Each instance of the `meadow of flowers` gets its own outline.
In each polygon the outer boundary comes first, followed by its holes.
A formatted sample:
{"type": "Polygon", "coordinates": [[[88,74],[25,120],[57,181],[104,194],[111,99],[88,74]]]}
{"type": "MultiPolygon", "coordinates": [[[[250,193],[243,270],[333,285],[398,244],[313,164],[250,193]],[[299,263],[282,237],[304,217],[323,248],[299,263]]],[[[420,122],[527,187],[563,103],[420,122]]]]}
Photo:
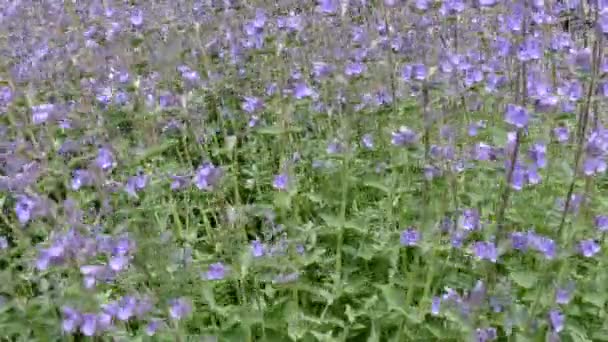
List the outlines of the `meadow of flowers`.
{"type": "Polygon", "coordinates": [[[607,194],[608,114],[608,0],[280,0],[276,1],[190,0],[2,0],[0,10],[0,341],[608,341],[608,198],[607,194]]]}

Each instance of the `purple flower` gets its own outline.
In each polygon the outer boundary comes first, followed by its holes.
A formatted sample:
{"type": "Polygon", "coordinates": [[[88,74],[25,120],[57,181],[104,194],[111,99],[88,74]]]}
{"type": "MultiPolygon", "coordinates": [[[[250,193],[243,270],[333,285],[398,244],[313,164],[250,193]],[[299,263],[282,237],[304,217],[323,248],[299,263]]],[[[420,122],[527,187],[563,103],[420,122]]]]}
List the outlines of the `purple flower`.
{"type": "Polygon", "coordinates": [[[485,7],[491,7],[495,6],[498,2],[498,0],[479,0],[479,5],[485,7]]]}
{"type": "Polygon", "coordinates": [[[186,176],[175,175],[171,175],[169,176],[172,180],[170,187],[172,191],[173,189],[174,191],[183,189],[184,188],[190,184],[190,177],[186,176]]]}
{"type": "Polygon", "coordinates": [[[136,308],[137,303],[137,299],[132,296],[123,296],[119,301],[116,310],[116,318],[122,321],[126,321],[130,319],[130,318],[134,316],[134,312],[136,308]]]}
{"type": "Polygon", "coordinates": [[[503,306],[502,301],[501,299],[496,297],[497,296],[491,296],[489,299],[489,303],[495,313],[499,313],[503,311],[503,306]]]}
{"type": "Polygon", "coordinates": [[[251,244],[251,250],[253,257],[261,257],[265,255],[265,247],[263,243],[262,243],[258,240],[253,240],[251,244]]]}
{"type": "Polygon", "coordinates": [[[189,85],[196,85],[200,80],[200,76],[198,72],[185,65],[182,65],[177,68],[180,73],[182,77],[187,83],[189,85]]]}
{"type": "Polygon", "coordinates": [[[604,173],[607,169],[607,165],[602,157],[587,157],[583,163],[583,171],[586,176],[592,176],[598,174],[604,173]]]}
{"type": "Polygon", "coordinates": [[[598,24],[599,28],[604,34],[608,34],[608,9],[604,8],[601,12],[601,14],[599,18],[598,19],[598,24]]]}
{"type": "Polygon", "coordinates": [[[518,250],[524,251],[527,250],[528,246],[528,235],[527,233],[517,232],[513,232],[511,235],[511,240],[512,248],[518,250]]]}
{"type": "Polygon", "coordinates": [[[425,165],[424,168],[424,177],[428,180],[432,180],[442,175],[441,169],[435,166],[431,165],[425,165]]]}
{"type": "Polygon", "coordinates": [[[334,139],[327,145],[326,152],[329,154],[338,154],[344,152],[345,150],[343,143],[338,140],[339,139],[334,139]]]}
{"type": "Polygon", "coordinates": [[[143,22],[143,12],[142,10],[137,8],[132,11],[130,17],[130,21],[133,26],[141,26],[143,22]]]}
{"type": "Polygon", "coordinates": [[[474,243],[473,247],[473,251],[476,256],[481,260],[488,260],[494,263],[496,263],[498,256],[498,252],[496,246],[493,242],[478,241],[474,243]]]}
{"type": "Polygon", "coordinates": [[[519,60],[522,61],[537,60],[541,58],[543,54],[543,48],[541,43],[539,39],[535,37],[528,37],[520,46],[519,50],[517,55],[519,60]]]}
{"type": "Polygon", "coordinates": [[[128,94],[124,91],[118,91],[115,96],[114,100],[117,105],[124,105],[128,103],[129,98],[128,94]]]}
{"type": "Polygon", "coordinates": [[[170,300],[169,305],[169,314],[172,319],[176,320],[180,320],[184,318],[189,315],[192,311],[192,306],[189,300],[185,298],[179,298],[170,300]]]}
{"type": "Polygon", "coordinates": [[[557,304],[561,304],[565,305],[569,303],[570,302],[572,298],[572,294],[574,290],[574,284],[575,283],[571,282],[566,286],[568,287],[561,287],[556,289],[555,296],[555,301],[557,304]]]}
{"type": "Polygon", "coordinates": [[[97,322],[98,318],[96,314],[90,313],[86,313],[82,315],[82,322],[80,326],[80,330],[82,334],[89,337],[94,335],[97,331],[97,322]]]}
{"type": "Polygon", "coordinates": [[[474,69],[468,69],[465,73],[465,77],[464,81],[465,85],[469,87],[474,85],[475,84],[480,82],[483,81],[483,73],[480,69],[476,68],[472,68],[474,69]]]}
{"type": "Polygon", "coordinates": [[[487,127],[485,121],[482,120],[475,123],[470,124],[468,127],[468,135],[472,137],[475,136],[477,136],[478,132],[479,129],[487,127]]]}
{"type": "Polygon", "coordinates": [[[35,207],[36,207],[36,200],[27,196],[23,195],[17,199],[17,203],[15,205],[15,212],[17,215],[17,219],[21,225],[24,225],[30,221],[30,219],[33,219],[35,207]]]}
{"type": "Polygon", "coordinates": [[[483,329],[481,328],[476,329],[476,337],[475,341],[482,342],[492,341],[496,339],[497,337],[497,333],[495,328],[491,327],[483,329]]]}
{"type": "Polygon", "coordinates": [[[553,134],[556,139],[559,143],[564,143],[568,142],[569,138],[569,131],[567,127],[560,126],[553,129],[553,134]]]}
{"type": "Polygon", "coordinates": [[[554,309],[549,312],[549,319],[552,327],[555,332],[558,333],[562,331],[564,327],[565,320],[565,316],[558,310],[554,309]]]}
{"type": "Polygon", "coordinates": [[[193,180],[195,184],[199,190],[210,190],[214,188],[219,182],[223,174],[221,168],[214,166],[211,162],[206,162],[201,165],[197,171],[195,175],[193,180]]]}
{"type": "Polygon", "coordinates": [[[4,250],[8,248],[8,241],[6,237],[1,235],[0,236],[0,250],[4,250]]]}
{"type": "Polygon", "coordinates": [[[82,320],[81,314],[76,310],[65,305],[62,309],[63,320],[62,323],[62,328],[64,332],[71,333],[75,332],[77,328],[80,324],[82,320]]]}
{"type": "Polygon", "coordinates": [[[485,88],[487,92],[492,93],[496,92],[507,84],[507,80],[505,76],[501,75],[496,75],[495,73],[491,73],[487,75],[486,80],[486,84],[485,88]]]}
{"type": "Polygon", "coordinates": [[[106,172],[115,166],[115,162],[113,153],[107,148],[100,148],[98,152],[98,156],[95,160],[95,165],[106,172]]]}
{"type": "Polygon", "coordinates": [[[608,216],[604,215],[597,215],[594,220],[595,226],[598,230],[603,232],[608,231],[608,216]]]}
{"type": "Polygon", "coordinates": [[[106,313],[102,312],[101,312],[97,314],[97,320],[96,322],[98,331],[103,331],[107,330],[111,327],[112,323],[112,316],[106,313]]]}
{"type": "Polygon", "coordinates": [[[241,106],[244,111],[250,114],[254,113],[264,108],[264,104],[262,100],[256,97],[250,97],[246,96],[241,106]]]}
{"type": "Polygon", "coordinates": [[[366,71],[367,69],[365,64],[360,62],[350,62],[352,63],[348,63],[345,67],[344,74],[347,76],[356,76],[360,75],[366,71]]]}
{"type": "Polygon", "coordinates": [[[371,150],[372,149],[374,148],[374,143],[373,136],[370,134],[365,134],[362,138],[361,140],[361,144],[366,148],[371,150]]]}
{"type": "Polygon", "coordinates": [[[32,122],[36,125],[38,125],[46,122],[52,115],[55,108],[53,104],[40,104],[42,105],[33,106],[32,109],[32,122]]]}
{"type": "Polygon", "coordinates": [[[496,155],[496,149],[493,147],[485,143],[481,142],[480,142],[474,147],[473,156],[474,154],[474,159],[480,161],[486,161],[495,160],[497,156],[496,155]]]}
{"type": "Polygon", "coordinates": [[[73,190],[79,190],[81,187],[86,186],[90,186],[94,184],[94,177],[93,173],[87,170],[82,169],[78,169],[73,172],[73,176],[71,186],[73,190]]]}
{"type": "Polygon", "coordinates": [[[591,48],[583,48],[572,53],[570,62],[575,66],[581,71],[585,72],[589,72],[591,69],[591,48]]]}
{"type": "Polygon", "coordinates": [[[457,248],[461,248],[463,245],[464,238],[465,240],[467,236],[467,231],[456,230],[458,231],[454,231],[451,235],[451,243],[452,247],[457,248]]]}
{"type": "Polygon", "coordinates": [[[102,278],[104,274],[105,274],[107,270],[105,266],[101,265],[84,265],[80,267],[80,271],[84,278],[84,282],[85,288],[89,289],[94,287],[98,279],[102,278]]]}
{"type": "Polygon", "coordinates": [[[529,150],[528,155],[529,157],[534,163],[538,168],[542,168],[546,167],[547,162],[546,161],[546,145],[542,143],[535,143],[529,150]]]}
{"type": "Polygon", "coordinates": [[[401,75],[403,79],[407,81],[413,79],[420,81],[422,81],[426,78],[428,74],[426,66],[423,64],[414,64],[412,65],[406,65],[402,70],[401,75]]]}
{"type": "Polygon", "coordinates": [[[334,68],[329,64],[322,62],[313,62],[313,76],[317,79],[319,80],[325,78],[331,74],[333,72],[334,68]]]}
{"type": "Polygon", "coordinates": [[[289,178],[287,174],[288,173],[282,173],[280,174],[275,176],[273,182],[273,186],[275,189],[283,191],[288,189],[289,183],[289,178]]]}
{"type": "Polygon", "coordinates": [[[392,139],[391,141],[393,145],[398,146],[403,146],[412,145],[416,143],[418,139],[417,134],[412,130],[405,126],[401,126],[398,131],[392,133],[392,139]]]}
{"type": "Polygon", "coordinates": [[[128,265],[130,260],[130,257],[125,255],[120,255],[116,256],[110,257],[109,261],[109,265],[111,270],[117,272],[124,270],[128,265]]]}
{"type": "Polygon", "coordinates": [[[435,316],[439,315],[440,311],[441,303],[441,298],[436,296],[432,298],[431,309],[431,314],[435,316]]]}
{"type": "Polygon", "coordinates": [[[468,304],[474,307],[477,307],[481,305],[484,301],[486,297],[487,293],[487,289],[485,284],[482,280],[478,280],[475,285],[473,289],[471,291],[467,299],[468,304]]]}
{"type": "Polygon", "coordinates": [[[151,336],[155,335],[155,334],[160,327],[163,322],[159,319],[152,319],[146,326],[146,330],[145,328],[146,335],[151,336]]]}
{"type": "Polygon", "coordinates": [[[331,14],[335,13],[338,9],[338,2],[335,0],[320,0],[318,3],[318,8],[322,13],[327,14],[331,14]]]}
{"type": "Polygon", "coordinates": [[[554,259],[556,257],[557,247],[555,241],[547,237],[536,234],[533,232],[528,232],[527,237],[529,246],[539,252],[543,253],[546,258],[550,260],[554,259]]]}
{"type": "Polygon", "coordinates": [[[137,192],[144,189],[148,183],[149,178],[150,177],[142,173],[136,176],[132,176],[127,180],[127,184],[125,186],[125,191],[132,197],[137,197],[137,192]]]}
{"type": "Polygon", "coordinates": [[[592,257],[599,252],[601,248],[599,244],[593,240],[592,239],[588,239],[586,240],[580,241],[579,245],[579,249],[582,255],[586,257],[592,257]]]}
{"type": "Polygon", "coordinates": [[[308,97],[314,97],[316,96],[316,92],[305,83],[303,82],[299,82],[301,83],[296,84],[293,91],[294,97],[297,99],[302,99],[308,97]]]}
{"type": "Polygon", "coordinates": [[[508,104],[505,114],[505,121],[510,124],[518,128],[524,128],[528,126],[529,115],[526,109],[520,106],[515,105],[511,104],[508,104]]]}
{"type": "Polygon", "coordinates": [[[420,239],[420,235],[419,231],[414,228],[408,228],[408,229],[402,232],[400,238],[400,243],[404,246],[413,246],[417,245],[417,244],[420,239]]]}
{"type": "Polygon", "coordinates": [[[209,265],[208,271],[206,273],[206,279],[209,280],[222,280],[226,276],[227,270],[223,263],[219,262],[209,265]]]}
{"type": "Polygon", "coordinates": [[[464,209],[461,218],[461,225],[463,229],[468,231],[480,229],[480,218],[479,213],[477,209],[464,209]]]}

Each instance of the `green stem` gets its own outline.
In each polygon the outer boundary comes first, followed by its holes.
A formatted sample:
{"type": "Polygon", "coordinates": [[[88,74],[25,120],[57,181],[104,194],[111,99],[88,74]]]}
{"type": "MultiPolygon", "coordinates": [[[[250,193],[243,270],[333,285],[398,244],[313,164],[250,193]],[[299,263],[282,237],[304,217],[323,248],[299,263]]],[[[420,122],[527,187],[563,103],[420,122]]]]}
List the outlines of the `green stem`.
{"type": "Polygon", "coordinates": [[[342,194],[340,212],[340,216],[341,224],[338,233],[336,247],[335,281],[335,288],[337,291],[340,287],[342,267],[342,253],[344,234],[344,226],[346,219],[346,212],[348,189],[348,171],[349,157],[350,156],[346,155],[343,161],[342,176],[342,194]]]}

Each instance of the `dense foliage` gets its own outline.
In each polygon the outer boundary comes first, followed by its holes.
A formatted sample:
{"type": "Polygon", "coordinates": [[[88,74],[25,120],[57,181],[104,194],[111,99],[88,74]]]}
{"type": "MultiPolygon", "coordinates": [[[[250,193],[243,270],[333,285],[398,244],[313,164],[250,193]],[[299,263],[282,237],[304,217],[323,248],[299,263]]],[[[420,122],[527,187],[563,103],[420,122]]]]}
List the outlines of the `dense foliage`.
{"type": "Polygon", "coordinates": [[[8,341],[98,340],[227,341],[607,341],[608,259],[605,237],[608,226],[607,171],[608,0],[430,0],[214,1],[210,0],[118,1],[3,0],[0,13],[0,339],[8,341]]]}

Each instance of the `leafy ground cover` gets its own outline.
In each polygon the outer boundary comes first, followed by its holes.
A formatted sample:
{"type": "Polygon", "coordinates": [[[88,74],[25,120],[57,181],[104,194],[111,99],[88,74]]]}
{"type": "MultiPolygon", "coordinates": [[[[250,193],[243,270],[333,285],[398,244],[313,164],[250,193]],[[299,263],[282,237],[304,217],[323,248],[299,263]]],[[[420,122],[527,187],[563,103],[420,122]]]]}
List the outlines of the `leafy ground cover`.
{"type": "Polygon", "coordinates": [[[272,2],[202,1],[12,1],[0,5],[1,44],[0,79],[0,339],[10,341],[94,340],[233,341],[608,341],[605,233],[608,229],[608,201],[605,197],[608,132],[604,127],[608,89],[608,2],[464,0],[272,2]]]}

